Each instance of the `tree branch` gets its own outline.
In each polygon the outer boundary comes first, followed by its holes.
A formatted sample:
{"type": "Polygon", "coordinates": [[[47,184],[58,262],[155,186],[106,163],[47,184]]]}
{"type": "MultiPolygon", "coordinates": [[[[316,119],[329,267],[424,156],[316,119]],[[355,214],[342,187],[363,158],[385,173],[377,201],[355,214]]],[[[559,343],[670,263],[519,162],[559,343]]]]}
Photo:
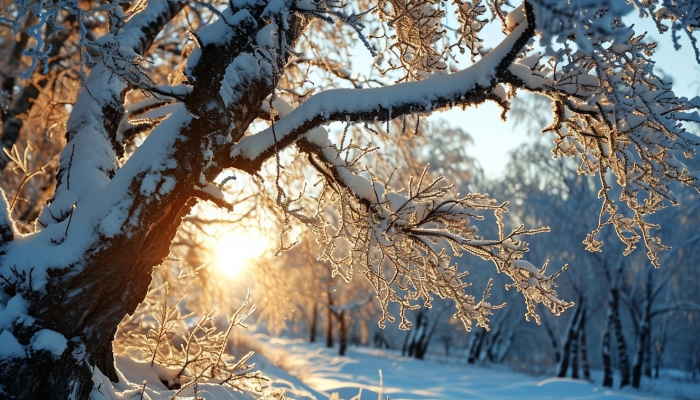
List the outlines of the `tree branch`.
{"type": "MultiPolygon", "coordinates": [[[[520,51],[535,33],[535,25],[526,20],[517,27],[494,49],[474,65],[462,71],[446,76],[438,76],[422,81],[397,84],[389,87],[365,89],[339,89],[326,91],[313,96],[275,124],[275,135],[268,129],[239,141],[231,150],[231,167],[253,173],[258,171],[264,161],[274,155],[276,149],[282,149],[292,144],[313,128],[329,121],[346,121],[350,122],[384,120],[388,120],[408,114],[425,113],[448,107],[478,104],[490,99],[496,101],[501,99],[491,92],[502,76],[506,73],[520,51]]],[[[527,6],[529,21],[535,19],[527,6]]]]}

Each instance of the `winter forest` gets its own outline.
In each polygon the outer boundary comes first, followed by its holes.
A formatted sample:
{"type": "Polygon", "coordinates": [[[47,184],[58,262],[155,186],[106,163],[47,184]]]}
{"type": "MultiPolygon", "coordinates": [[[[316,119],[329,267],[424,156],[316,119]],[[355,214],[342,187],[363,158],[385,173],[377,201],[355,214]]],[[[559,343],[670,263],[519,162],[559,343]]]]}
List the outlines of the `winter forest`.
{"type": "Polygon", "coordinates": [[[700,398],[700,159],[700,43],[700,3],[696,0],[202,0],[0,0],[0,340],[0,397],[11,399],[237,399],[260,398],[338,399],[401,398],[700,398]],[[499,172],[485,168],[503,156],[499,172]],[[515,145],[497,134],[507,128],[515,145]]]}

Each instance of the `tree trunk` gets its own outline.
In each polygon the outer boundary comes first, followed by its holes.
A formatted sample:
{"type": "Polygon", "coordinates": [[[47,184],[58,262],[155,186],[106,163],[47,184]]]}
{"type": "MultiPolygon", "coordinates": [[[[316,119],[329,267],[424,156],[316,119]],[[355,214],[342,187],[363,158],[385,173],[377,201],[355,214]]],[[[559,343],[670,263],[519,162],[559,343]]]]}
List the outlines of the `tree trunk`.
{"type": "Polygon", "coordinates": [[[555,363],[559,364],[561,360],[561,353],[559,349],[559,344],[557,339],[550,325],[546,322],[548,320],[544,319],[544,325],[547,333],[550,339],[554,353],[555,363]]]}
{"type": "Polygon", "coordinates": [[[408,332],[402,351],[402,355],[407,355],[410,357],[414,357],[418,359],[423,359],[426,353],[430,341],[435,330],[434,327],[428,333],[428,319],[422,310],[417,313],[415,326],[412,330],[408,332]]]}
{"type": "Polygon", "coordinates": [[[407,330],[406,333],[402,347],[402,355],[403,357],[407,356],[408,349],[409,343],[413,340],[411,339],[414,334],[414,330],[407,330]]]}
{"type": "Polygon", "coordinates": [[[487,350],[487,358],[490,363],[494,363],[497,358],[497,354],[502,332],[499,325],[496,331],[492,329],[491,334],[491,340],[487,350]]]}
{"type": "Polygon", "coordinates": [[[635,355],[632,371],[632,387],[639,388],[641,383],[642,370],[644,362],[645,356],[646,343],[648,339],[649,328],[647,318],[645,315],[644,320],[640,326],[635,355]]]}
{"type": "Polygon", "coordinates": [[[566,332],[566,336],[562,352],[562,357],[557,369],[557,377],[565,377],[569,368],[570,359],[572,351],[572,344],[576,339],[578,332],[578,324],[582,308],[581,306],[577,307],[568,325],[566,332]]]}
{"type": "Polygon", "coordinates": [[[331,288],[330,283],[327,288],[327,298],[328,304],[327,308],[326,341],[326,347],[331,348],[334,346],[333,331],[333,322],[334,314],[332,309],[333,303],[331,293],[331,288]]]}
{"type": "Polygon", "coordinates": [[[486,329],[479,329],[475,334],[475,336],[471,346],[470,345],[468,360],[466,361],[470,364],[474,364],[479,358],[481,352],[481,348],[486,335],[486,329]]]}
{"type": "Polygon", "coordinates": [[[426,353],[435,330],[436,325],[433,325],[432,329],[428,333],[428,320],[427,315],[424,319],[422,333],[418,339],[416,346],[416,353],[415,355],[416,359],[424,359],[426,353]]]}
{"type": "Polygon", "coordinates": [[[585,325],[586,323],[586,318],[585,313],[583,313],[579,333],[579,339],[580,347],[579,345],[581,368],[583,380],[591,381],[590,368],[588,358],[587,337],[585,325]]]}
{"type": "Polygon", "coordinates": [[[640,323],[636,346],[635,356],[632,371],[632,387],[636,388],[640,387],[644,363],[647,358],[647,352],[650,333],[650,325],[652,297],[652,279],[651,268],[647,277],[645,288],[645,305],[640,323]]]}
{"type": "Polygon", "coordinates": [[[342,310],[337,316],[339,323],[339,355],[344,356],[347,350],[348,328],[346,318],[346,310],[342,310]]]}
{"type": "Polygon", "coordinates": [[[619,363],[619,367],[621,376],[620,389],[630,384],[630,365],[627,348],[622,329],[622,325],[619,310],[619,291],[616,287],[610,290],[610,307],[615,337],[619,363]]]}
{"type": "MultiPolygon", "coordinates": [[[[116,382],[118,378],[114,364],[112,341],[118,325],[126,314],[131,314],[146,295],[151,279],[151,269],[169,255],[169,244],[175,235],[178,224],[169,222],[176,217],[182,218],[194,204],[194,200],[179,198],[174,204],[173,215],[166,215],[168,222],[154,227],[143,234],[122,239],[123,243],[114,243],[91,258],[83,272],[74,276],[56,277],[47,283],[46,294],[31,300],[30,313],[42,322],[41,326],[62,334],[65,338],[69,338],[68,347],[59,359],[54,360],[50,354],[37,355],[2,370],[4,390],[18,398],[46,399],[87,398],[92,390],[92,366],[96,367],[109,379],[116,382]],[[129,248],[134,256],[128,259],[124,257],[124,248],[129,248]]],[[[29,330],[25,336],[15,335],[20,342],[28,343],[35,332],[29,330]]]]}
{"type": "Polygon", "coordinates": [[[571,377],[574,379],[579,379],[579,351],[578,332],[571,344],[571,365],[572,373],[571,377]]]}
{"type": "Polygon", "coordinates": [[[311,320],[309,328],[310,332],[309,342],[313,344],[316,340],[316,329],[318,314],[318,307],[316,302],[314,300],[313,305],[311,320]]]}
{"type": "Polygon", "coordinates": [[[602,387],[608,387],[612,388],[613,384],[613,375],[612,368],[611,351],[610,347],[611,343],[610,337],[611,335],[610,330],[611,332],[610,310],[608,310],[608,320],[606,326],[606,330],[603,337],[601,351],[602,349],[602,359],[604,372],[603,379],[602,387]]]}
{"type": "Polygon", "coordinates": [[[647,340],[645,344],[644,370],[644,375],[651,379],[652,375],[652,353],[653,355],[652,345],[651,322],[650,319],[649,333],[647,336],[647,340]]]}

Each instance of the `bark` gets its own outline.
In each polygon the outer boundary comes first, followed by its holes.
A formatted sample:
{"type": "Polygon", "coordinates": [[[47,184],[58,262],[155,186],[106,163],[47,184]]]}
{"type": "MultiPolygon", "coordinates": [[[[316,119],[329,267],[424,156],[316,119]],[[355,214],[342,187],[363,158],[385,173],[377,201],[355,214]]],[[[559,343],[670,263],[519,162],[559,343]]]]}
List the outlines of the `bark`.
{"type": "Polygon", "coordinates": [[[572,372],[571,377],[574,379],[579,379],[579,352],[578,331],[576,337],[571,344],[571,366],[572,372]]]}
{"type": "Polygon", "coordinates": [[[417,359],[423,359],[427,351],[430,342],[435,331],[435,325],[429,330],[427,317],[421,309],[417,315],[415,325],[408,333],[402,349],[402,355],[416,358],[417,359]]]}
{"type": "Polygon", "coordinates": [[[426,354],[426,353],[435,331],[436,324],[433,325],[428,333],[428,319],[426,316],[424,323],[424,328],[420,337],[416,344],[415,353],[415,358],[423,360],[426,354]]]}
{"type": "MultiPolygon", "coordinates": [[[[181,100],[189,115],[196,117],[196,122],[179,127],[173,144],[153,161],[167,163],[159,170],[160,176],[174,178],[172,188],[156,196],[141,192],[144,177],[150,170],[150,163],[128,163],[141,153],[136,153],[120,171],[118,160],[124,150],[116,134],[124,113],[120,88],[126,89],[126,84],[112,84],[98,105],[102,115],[92,115],[105,124],[99,129],[86,125],[83,131],[69,129],[66,133],[67,145],[60,157],[55,201],[46,207],[42,224],[47,227],[32,237],[42,239],[58,231],[53,225],[68,222],[63,238],[54,241],[59,253],[73,242],[69,224],[76,214],[83,222],[93,217],[81,210],[89,209],[75,204],[87,198],[110,202],[108,182],[117,176],[120,182],[128,185],[126,197],[131,205],[121,231],[109,238],[94,233],[94,242],[84,245],[83,256],[74,264],[51,269],[45,293],[32,291],[31,274],[17,277],[18,284],[2,288],[7,295],[21,294],[29,303],[29,314],[37,320],[30,330],[15,329],[12,333],[23,344],[27,344],[35,332],[44,328],[58,332],[69,340],[68,349],[57,359],[41,352],[27,359],[0,366],[4,393],[11,398],[50,399],[87,398],[93,387],[93,369],[97,368],[112,381],[117,380],[111,343],[118,324],[126,314],[132,313],[147,293],[153,267],[158,266],[170,253],[170,244],[182,219],[203,194],[195,189],[202,181],[213,182],[223,168],[230,167],[253,173],[278,150],[291,144],[310,128],[332,119],[347,120],[349,112],[317,116],[302,124],[250,160],[240,156],[232,160],[229,146],[211,146],[214,134],[224,137],[229,133],[234,143],[240,140],[253,120],[258,116],[263,100],[272,93],[279,76],[260,75],[233,88],[238,102],[227,110],[219,93],[223,76],[229,64],[242,54],[255,54],[259,49],[251,39],[270,22],[263,15],[266,4],[246,5],[253,23],[241,23],[235,35],[226,42],[205,45],[192,72],[192,90],[181,100]],[[95,175],[85,174],[80,193],[71,187],[70,170],[74,156],[85,161],[85,167],[94,169],[95,175]],[[111,145],[111,150],[97,152],[96,148],[105,149],[104,143],[111,145]],[[205,156],[199,149],[210,149],[213,154],[205,156]]],[[[433,108],[498,99],[491,92],[498,79],[509,77],[508,68],[534,33],[531,10],[527,8],[530,23],[515,29],[523,34],[508,38],[506,51],[486,86],[475,85],[468,93],[451,93],[432,102],[433,108]]],[[[184,6],[183,2],[149,2],[148,7],[160,7],[164,12],[154,16],[148,12],[148,23],[131,32],[137,41],[133,46],[138,53],[145,51],[161,29],[184,6]]],[[[286,22],[285,36],[291,48],[309,22],[309,18],[295,17],[286,22]]],[[[425,100],[418,102],[412,100],[393,109],[393,117],[425,110],[425,100]]],[[[353,119],[371,120],[388,115],[388,109],[374,108],[352,115],[353,119]]],[[[287,53],[275,60],[271,74],[280,74],[287,62],[287,53]]],[[[68,124],[81,125],[80,107],[75,107],[68,124]]],[[[328,329],[332,334],[331,310],[329,306],[328,329]]],[[[146,21],[138,15],[129,21],[146,21]]],[[[475,354],[480,352],[483,335],[475,354]]]]}
{"type": "Polygon", "coordinates": [[[333,320],[334,314],[332,310],[333,303],[332,299],[331,290],[331,285],[332,281],[329,281],[327,288],[327,300],[328,304],[327,308],[326,331],[326,347],[332,348],[334,344],[333,333],[333,320]]]}
{"type": "Polygon", "coordinates": [[[498,347],[502,332],[500,323],[496,330],[492,329],[491,332],[491,339],[487,351],[487,359],[491,362],[495,362],[497,358],[498,347]]]}
{"type": "Polygon", "coordinates": [[[591,380],[590,369],[588,358],[587,335],[586,332],[586,320],[585,313],[583,313],[579,331],[579,337],[580,365],[583,379],[589,381],[591,380]]]}
{"type": "Polygon", "coordinates": [[[634,362],[632,370],[632,387],[636,388],[640,387],[643,366],[646,355],[645,356],[646,342],[648,341],[649,329],[648,321],[644,320],[640,327],[640,331],[638,336],[636,349],[634,362]]]}
{"type": "Polygon", "coordinates": [[[546,319],[544,319],[544,326],[549,337],[551,342],[552,346],[551,346],[555,353],[555,363],[559,364],[561,360],[561,354],[558,341],[550,325],[548,324],[546,319]]]}
{"type": "Polygon", "coordinates": [[[611,315],[614,332],[619,363],[619,368],[621,376],[620,388],[623,388],[631,383],[630,376],[630,365],[627,348],[622,329],[622,326],[619,309],[619,290],[613,287],[610,291],[610,305],[611,315]]]}
{"type": "Polygon", "coordinates": [[[557,368],[557,377],[565,377],[569,368],[569,365],[571,361],[572,351],[572,345],[575,341],[578,334],[578,326],[582,308],[580,305],[576,309],[568,325],[566,332],[566,336],[562,352],[562,358],[557,368]]]}
{"type": "Polygon", "coordinates": [[[649,335],[647,335],[647,339],[645,345],[644,370],[644,375],[650,378],[652,377],[652,358],[653,350],[652,352],[651,327],[651,320],[650,322],[649,331],[649,335]]]}
{"type": "Polygon", "coordinates": [[[386,338],[382,335],[380,331],[376,331],[373,338],[374,346],[375,348],[379,348],[379,349],[383,348],[390,349],[392,348],[391,343],[388,342],[386,338]]]}
{"type": "Polygon", "coordinates": [[[339,355],[344,356],[347,350],[348,328],[346,318],[346,311],[342,310],[336,315],[338,319],[339,323],[339,355]]]}
{"type": "Polygon", "coordinates": [[[652,294],[652,276],[650,272],[647,277],[645,288],[645,302],[638,332],[634,362],[632,370],[632,387],[636,388],[640,387],[644,363],[647,358],[648,343],[650,340],[650,333],[652,294]]]}
{"type": "Polygon", "coordinates": [[[318,307],[316,302],[314,300],[313,304],[312,315],[310,324],[309,328],[310,332],[309,342],[313,344],[316,340],[316,330],[318,315],[318,307]]]}
{"type": "Polygon", "coordinates": [[[603,337],[601,351],[602,349],[602,359],[604,372],[603,379],[602,387],[613,387],[613,374],[612,370],[611,349],[610,350],[611,342],[610,338],[611,334],[611,329],[610,312],[608,309],[608,320],[606,326],[606,330],[603,337]]]}
{"type": "Polygon", "coordinates": [[[406,332],[406,333],[402,347],[402,356],[406,356],[408,351],[408,345],[410,341],[411,337],[414,333],[414,331],[410,330],[406,332]]]}
{"type": "Polygon", "coordinates": [[[475,333],[475,337],[469,350],[469,354],[467,362],[470,364],[474,364],[479,358],[481,351],[482,346],[486,335],[486,330],[480,329],[475,333]]]}

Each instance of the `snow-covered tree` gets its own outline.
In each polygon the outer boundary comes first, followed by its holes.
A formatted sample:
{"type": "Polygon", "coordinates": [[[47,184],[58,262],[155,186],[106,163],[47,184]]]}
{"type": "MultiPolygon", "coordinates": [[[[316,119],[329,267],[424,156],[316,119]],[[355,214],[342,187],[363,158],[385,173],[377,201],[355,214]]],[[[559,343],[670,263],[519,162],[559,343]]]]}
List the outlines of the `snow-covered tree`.
{"type": "MultiPolygon", "coordinates": [[[[578,157],[581,173],[599,175],[603,203],[596,228],[585,241],[589,250],[600,251],[599,230],[610,224],[630,252],[642,241],[653,264],[658,266],[662,246],[645,217],[675,200],[669,184],[679,182],[698,189],[700,182],[680,161],[695,154],[698,139],[683,128],[682,121],[696,121],[700,99],[679,98],[653,70],[653,46],[626,21],[634,14],[654,19],[660,31],[671,30],[674,42],[684,32],[696,48],[693,30],[700,26],[700,8],[695,1],[659,1],[629,2],[528,0],[514,8],[506,1],[381,0],[345,3],[328,0],[277,0],[89,2],[20,0],[6,4],[0,19],[7,37],[18,36],[26,67],[16,59],[6,74],[25,79],[65,67],[81,90],[75,100],[61,107],[71,113],[65,124],[65,144],[59,156],[55,191],[35,221],[35,230],[25,235],[15,228],[14,202],[1,195],[0,316],[0,373],[3,393],[16,398],[85,398],[94,389],[96,369],[113,381],[117,381],[111,343],[118,324],[146,296],[153,268],[169,257],[171,243],[182,220],[200,199],[230,209],[220,189],[222,171],[257,177],[268,167],[276,173],[269,197],[285,218],[285,233],[292,222],[306,226],[325,247],[319,257],[332,265],[333,273],[349,280],[358,272],[371,282],[383,312],[380,325],[399,317],[402,329],[410,327],[405,311],[430,306],[434,296],[451,299],[466,330],[477,324],[485,328],[493,309],[486,286],[469,295],[465,272],[454,265],[450,255],[468,254],[494,263],[497,272],[508,276],[527,304],[527,316],[540,320],[534,309],[540,303],[557,315],[573,304],[557,298],[552,275],[522,258],[528,249],[523,237],[544,231],[538,227],[520,227],[506,232],[501,218],[508,208],[483,194],[469,193],[460,198],[441,177],[431,178],[427,167],[404,182],[369,168],[374,144],[358,144],[342,134],[331,136],[323,125],[334,121],[380,133],[381,154],[390,154],[408,139],[404,129],[435,110],[495,102],[507,111],[511,99],[522,91],[540,92],[551,100],[555,118],[547,130],[556,133],[554,156],[578,157]],[[373,67],[380,77],[356,75],[344,67],[355,36],[375,58],[373,67]],[[316,176],[303,175],[310,185],[285,187],[289,150],[304,158],[316,176]],[[482,29],[490,23],[499,25],[505,37],[491,50],[482,46],[482,29]],[[496,236],[480,237],[476,226],[484,213],[495,214],[496,236]],[[459,27],[454,41],[443,26],[447,12],[455,13],[459,27]],[[612,190],[611,171],[621,189],[620,204],[608,193],[612,190]],[[471,55],[462,69],[454,64],[461,52],[471,55]],[[255,130],[255,120],[267,121],[268,128],[255,130]],[[63,39],[52,42],[65,29],[72,29],[63,39]]],[[[13,158],[30,175],[28,164],[15,151],[13,158]]],[[[13,97],[19,82],[3,96],[13,97]]]]}

